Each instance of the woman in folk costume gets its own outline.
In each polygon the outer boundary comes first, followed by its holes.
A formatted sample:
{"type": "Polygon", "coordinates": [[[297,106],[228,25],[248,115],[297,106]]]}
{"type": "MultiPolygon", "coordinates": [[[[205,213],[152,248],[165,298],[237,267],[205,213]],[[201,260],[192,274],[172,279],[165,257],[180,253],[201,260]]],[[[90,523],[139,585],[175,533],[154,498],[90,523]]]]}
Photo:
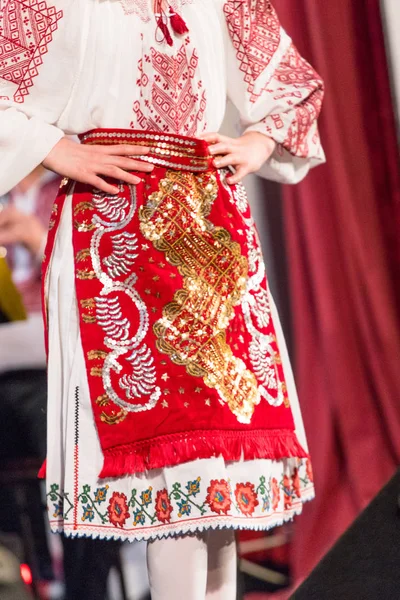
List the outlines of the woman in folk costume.
{"type": "Polygon", "coordinates": [[[312,473],[292,375],[276,310],[268,291],[261,250],[241,179],[259,168],[266,178],[295,184],[324,159],[316,125],[323,95],[321,79],[291,44],[269,0],[175,0],[170,4],[149,0],[2,0],[0,18],[0,177],[2,194],[40,163],[65,177],[53,208],[44,267],[44,309],[47,328],[49,382],[47,488],[51,529],[65,534],[149,541],[148,560],[153,599],[235,599],[236,556],[233,529],[269,529],[301,513],[302,503],[313,497],[312,473]],[[236,140],[219,135],[228,96],[240,111],[245,133],[236,140]],[[80,135],[80,145],[64,137],[65,133],[80,135]]]}

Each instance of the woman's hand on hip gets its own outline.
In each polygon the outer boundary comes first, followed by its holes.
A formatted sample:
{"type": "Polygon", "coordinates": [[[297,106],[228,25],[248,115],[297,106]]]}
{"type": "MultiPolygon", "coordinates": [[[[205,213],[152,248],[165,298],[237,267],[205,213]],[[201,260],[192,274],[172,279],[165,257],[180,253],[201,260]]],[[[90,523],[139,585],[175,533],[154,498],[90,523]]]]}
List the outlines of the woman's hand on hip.
{"type": "Polygon", "coordinates": [[[147,154],[150,148],[126,144],[105,146],[101,145],[86,145],[75,142],[66,138],[62,138],[51,151],[43,162],[43,166],[52,171],[76,181],[90,185],[106,193],[115,194],[119,191],[116,186],[105,181],[104,177],[110,178],[134,185],[140,183],[140,178],[132,174],[131,171],[141,171],[147,173],[151,172],[154,166],[146,162],[134,159],[133,157],[147,154]]]}
{"type": "Polygon", "coordinates": [[[216,133],[208,133],[198,136],[210,144],[209,150],[212,155],[216,157],[213,164],[218,168],[228,167],[229,166],[234,167],[235,173],[230,177],[226,179],[229,184],[234,184],[240,182],[246,175],[258,171],[263,164],[271,155],[275,149],[276,143],[273,139],[261,133],[253,131],[249,131],[238,138],[232,138],[216,133]]]}

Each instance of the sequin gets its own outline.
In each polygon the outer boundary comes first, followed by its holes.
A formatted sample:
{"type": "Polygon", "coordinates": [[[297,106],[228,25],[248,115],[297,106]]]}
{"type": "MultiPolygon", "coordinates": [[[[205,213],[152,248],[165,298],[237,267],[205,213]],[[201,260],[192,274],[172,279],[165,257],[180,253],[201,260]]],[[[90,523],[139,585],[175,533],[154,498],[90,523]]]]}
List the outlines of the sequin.
{"type": "Polygon", "coordinates": [[[137,254],[138,243],[136,235],[125,231],[136,213],[136,193],[133,186],[129,186],[129,193],[125,194],[124,187],[120,185],[118,194],[114,196],[96,191],[93,196],[93,203],[95,210],[92,221],[94,225],[98,225],[91,239],[90,254],[95,275],[103,286],[101,294],[95,298],[96,317],[105,334],[104,343],[111,350],[104,358],[102,369],[102,379],[107,399],[122,409],[117,413],[102,413],[101,420],[109,424],[119,424],[129,413],[149,410],[156,405],[161,393],[160,389],[156,384],[156,372],[152,355],[150,350],[143,341],[149,326],[149,318],[146,306],[134,287],[138,276],[132,271],[137,254]],[[132,321],[123,314],[120,301],[120,294],[126,295],[136,309],[139,319],[137,330],[132,330],[132,321]],[[110,375],[121,370],[118,358],[123,357],[131,366],[131,371],[118,378],[119,391],[115,390],[115,379],[110,375]],[[112,253],[102,258],[99,250],[101,241],[106,234],[111,239],[112,253]],[[148,398],[147,402],[134,402],[144,397],[148,398]]]}
{"type": "Polygon", "coordinates": [[[271,312],[269,303],[268,292],[263,284],[266,275],[260,242],[251,216],[246,217],[249,207],[245,190],[242,185],[232,187],[227,184],[226,177],[230,173],[224,169],[220,171],[221,182],[228,193],[232,203],[236,205],[238,209],[243,215],[243,219],[246,230],[248,252],[249,274],[245,293],[241,302],[241,306],[245,324],[251,339],[249,346],[249,358],[254,373],[258,378],[260,395],[273,406],[278,406],[283,403],[288,407],[288,398],[285,385],[281,381],[277,368],[280,361],[280,355],[273,349],[276,342],[275,337],[262,331],[268,326],[271,320],[271,312]],[[268,390],[276,390],[276,395],[272,395],[268,390]]]}
{"type": "Polygon", "coordinates": [[[223,228],[214,226],[207,218],[218,192],[216,176],[207,172],[199,182],[194,174],[169,171],[159,186],[159,190],[150,196],[147,205],[140,209],[139,214],[141,233],[159,250],[164,252],[168,261],[177,267],[183,278],[183,288],[176,292],[174,298],[163,310],[163,317],[156,322],[153,329],[157,337],[157,346],[159,350],[169,355],[173,362],[185,366],[189,374],[202,377],[206,385],[218,390],[222,403],[226,402],[240,423],[249,423],[255,407],[261,401],[256,378],[239,357],[235,357],[226,341],[226,329],[234,314],[234,307],[239,304],[246,289],[248,267],[246,258],[241,254],[240,246],[232,241],[230,234],[223,228]],[[172,209],[165,207],[172,204],[172,209]]]}

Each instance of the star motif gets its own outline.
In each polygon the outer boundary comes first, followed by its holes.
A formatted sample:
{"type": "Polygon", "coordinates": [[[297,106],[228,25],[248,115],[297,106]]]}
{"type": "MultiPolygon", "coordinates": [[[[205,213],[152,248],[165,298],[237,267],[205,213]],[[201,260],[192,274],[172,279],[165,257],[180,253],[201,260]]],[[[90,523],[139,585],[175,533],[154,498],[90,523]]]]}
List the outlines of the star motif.
{"type": "Polygon", "coordinates": [[[147,250],[149,249],[149,245],[147,244],[143,244],[141,245],[142,249],[143,250],[147,250]]]}
{"type": "Polygon", "coordinates": [[[166,373],[164,373],[161,377],[162,380],[167,381],[169,379],[169,375],[166,373]]]}
{"type": "Polygon", "coordinates": [[[150,256],[148,260],[150,263],[154,263],[155,261],[155,259],[151,257],[150,256]]]}
{"type": "Polygon", "coordinates": [[[159,264],[158,262],[158,266],[161,268],[164,268],[165,267],[165,263],[161,262],[159,264]]]}
{"type": "Polygon", "coordinates": [[[176,274],[174,273],[170,273],[169,277],[172,278],[176,278],[176,274]]]}
{"type": "Polygon", "coordinates": [[[163,360],[161,361],[160,362],[161,365],[166,365],[167,363],[167,362],[163,360]]]}
{"type": "Polygon", "coordinates": [[[156,274],[153,278],[152,277],[153,281],[157,281],[161,278],[157,275],[156,274]]]}
{"type": "Polygon", "coordinates": [[[202,388],[200,387],[196,387],[195,390],[196,393],[200,393],[202,390],[202,388]]]}
{"type": "Polygon", "coordinates": [[[152,294],[151,293],[151,291],[148,287],[146,290],[145,288],[145,293],[148,295],[152,294]]]}
{"type": "Polygon", "coordinates": [[[205,401],[205,403],[207,406],[211,406],[211,402],[209,398],[208,397],[205,401]]]}
{"type": "Polygon", "coordinates": [[[161,402],[163,408],[167,408],[169,405],[167,401],[165,400],[163,400],[162,403],[161,402]]]}
{"type": "Polygon", "coordinates": [[[179,391],[180,394],[184,394],[185,391],[184,388],[180,387],[178,391],[179,391]]]}
{"type": "Polygon", "coordinates": [[[188,402],[185,402],[184,405],[186,408],[190,405],[189,404],[188,402]]]}
{"type": "Polygon", "coordinates": [[[142,273],[145,269],[144,268],[144,266],[139,266],[139,269],[142,273]]]}
{"type": "Polygon", "coordinates": [[[243,230],[240,229],[238,230],[237,231],[239,235],[243,235],[243,230]]]}
{"type": "Polygon", "coordinates": [[[156,307],[152,307],[151,310],[154,314],[157,310],[157,308],[156,307]]]}

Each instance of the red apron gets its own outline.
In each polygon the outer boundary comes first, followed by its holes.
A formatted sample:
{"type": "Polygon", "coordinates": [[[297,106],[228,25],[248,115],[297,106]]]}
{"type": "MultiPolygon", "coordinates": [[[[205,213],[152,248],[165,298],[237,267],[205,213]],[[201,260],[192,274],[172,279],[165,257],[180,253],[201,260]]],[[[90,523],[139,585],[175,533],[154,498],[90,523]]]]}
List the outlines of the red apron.
{"type": "Polygon", "coordinates": [[[137,173],[142,181],[136,186],[119,183],[119,194],[113,196],[79,183],[64,180],[54,207],[44,266],[44,283],[66,194],[72,194],[72,225],[77,296],[81,335],[93,412],[104,457],[103,477],[111,477],[174,465],[195,459],[221,455],[226,461],[307,456],[297,439],[269,305],[264,265],[257,234],[242,186],[228,186],[224,172],[216,171],[205,141],[173,135],[127,130],[94,130],[80,137],[84,144],[106,144],[127,143],[149,146],[152,152],[140,158],[156,165],[151,173],[137,173]]]}

